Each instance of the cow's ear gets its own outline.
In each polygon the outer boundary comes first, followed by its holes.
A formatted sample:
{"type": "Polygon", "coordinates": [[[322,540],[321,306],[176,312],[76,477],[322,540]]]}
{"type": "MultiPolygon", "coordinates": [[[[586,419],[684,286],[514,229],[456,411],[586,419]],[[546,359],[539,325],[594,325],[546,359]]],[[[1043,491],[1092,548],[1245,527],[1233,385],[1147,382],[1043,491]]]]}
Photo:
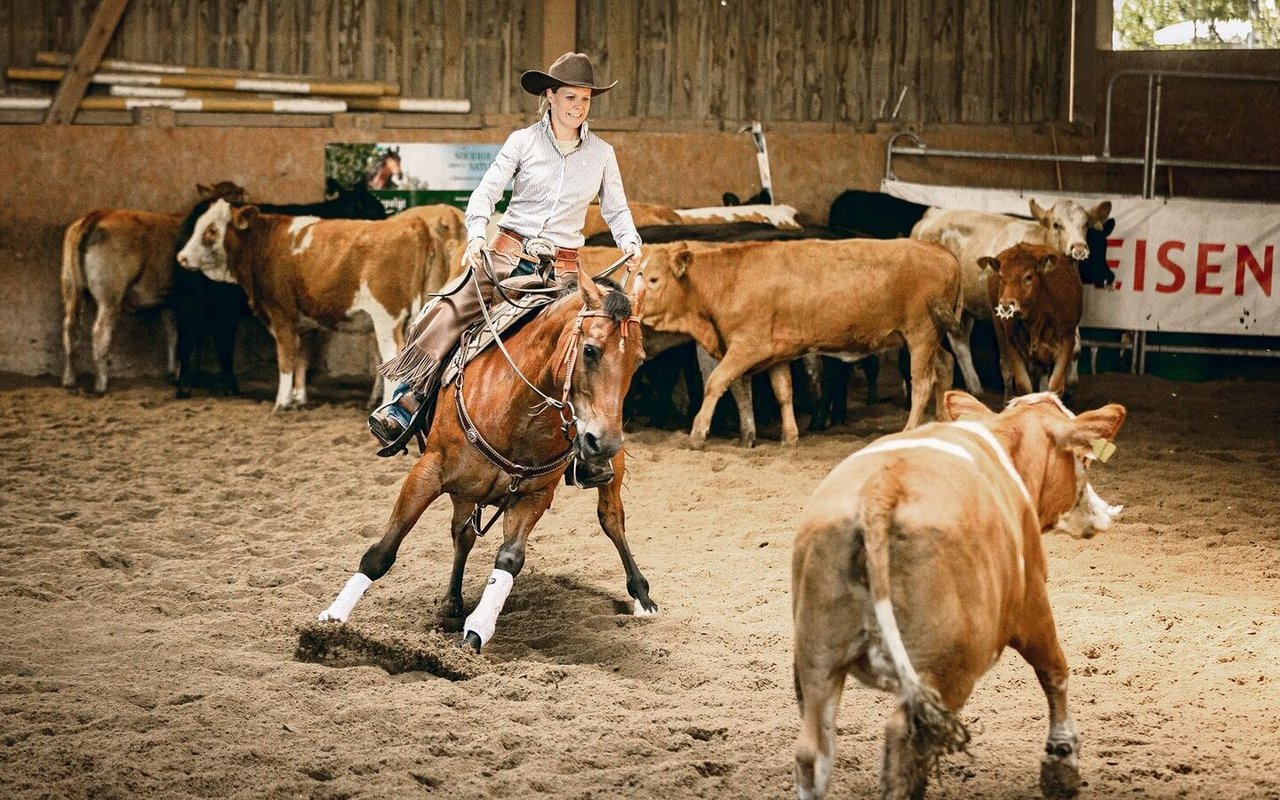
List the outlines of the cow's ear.
{"type": "Polygon", "coordinates": [[[232,207],[231,212],[231,221],[233,226],[238,230],[246,230],[259,216],[259,209],[255,206],[250,205],[241,207],[232,207]]]}
{"type": "Polygon", "coordinates": [[[693,255],[689,249],[682,247],[674,256],[671,269],[674,276],[679,279],[684,277],[690,264],[692,263],[693,255]]]}
{"type": "Polygon", "coordinates": [[[1116,221],[1114,217],[1111,217],[1106,220],[1101,227],[1101,230],[1104,236],[1108,236],[1112,234],[1116,226],[1116,221]]]}
{"type": "Polygon", "coordinates": [[[197,195],[201,200],[208,199],[215,193],[214,187],[199,183],[196,183],[197,195]]]}
{"type": "Polygon", "coordinates": [[[1123,405],[1112,403],[1101,408],[1081,413],[1053,434],[1057,445],[1064,449],[1068,449],[1079,455],[1087,455],[1095,453],[1095,441],[1109,442],[1114,439],[1125,419],[1127,412],[1123,405]]]}
{"type": "Polygon", "coordinates": [[[1088,212],[1089,224],[1096,230],[1103,230],[1103,226],[1111,214],[1111,201],[1103,201],[1088,212]]]}
{"type": "Polygon", "coordinates": [[[1038,270],[1042,275],[1047,274],[1053,271],[1057,263],[1057,256],[1052,254],[1046,256],[1038,266],[1038,270]]]}
{"type": "Polygon", "coordinates": [[[942,408],[947,421],[955,421],[965,418],[980,418],[996,415],[993,411],[972,395],[962,390],[949,390],[944,394],[942,408]]]}
{"type": "Polygon", "coordinates": [[[987,269],[999,274],[1000,265],[999,261],[995,257],[987,256],[981,256],[977,262],[980,268],[987,269]]]}
{"type": "Polygon", "coordinates": [[[1049,212],[1040,206],[1034,199],[1029,199],[1029,208],[1033,217],[1044,226],[1049,227],[1050,223],[1049,216],[1049,212]]]}

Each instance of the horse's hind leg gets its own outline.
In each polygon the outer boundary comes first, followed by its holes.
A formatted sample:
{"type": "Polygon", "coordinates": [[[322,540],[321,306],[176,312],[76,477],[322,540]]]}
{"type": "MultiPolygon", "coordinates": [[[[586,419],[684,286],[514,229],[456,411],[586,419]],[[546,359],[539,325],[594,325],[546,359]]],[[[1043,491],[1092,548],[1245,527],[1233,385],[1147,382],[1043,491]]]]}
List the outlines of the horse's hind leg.
{"type": "Polygon", "coordinates": [[[358,572],[352,576],[334,601],[318,618],[322,621],[346,622],[355,605],[373,582],[383,576],[394,563],[400,544],[425,510],[441,494],[439,454],[429,453],[418,460],[404,482],[382,538],[367,550],[361,560],[358,572]]]}
{"type": "Polygon", "coordinates": [[[470,524],[476,505],[453,498],[454,509],[451,524],[451,533],[454,550],[454,558],[446,604],[441,615],[445,630],[460,631],[463,618],[462,584],[467,560],[476,540],[476,532],[470,524]]]}
{"type": "Polygon", "coordinates": [[[492,638],[497,620],[516,577],[523,567],[527,538],[533,527],[549,507],[554,494],[554,484],[545,490],[520,497],[504,512],[504,541],[499,549],[493,570],[479,602],[463,624],[463,645],[477,652],[492,638]]]}
{"type": "Polygon", "coordinates": [[[628,594],[634,601],[633,613],[637,616],[648,616],[657,614],[660,608],[649,598],[649,584],[635,562],[625,535],[625,514],[621,494],[622,483],[625,470],[625,454],[621,450],[613,461],[615,473],[612,482],[598,489],[598,519],[605,533],[615,545],[626,573],[628,594]]]}

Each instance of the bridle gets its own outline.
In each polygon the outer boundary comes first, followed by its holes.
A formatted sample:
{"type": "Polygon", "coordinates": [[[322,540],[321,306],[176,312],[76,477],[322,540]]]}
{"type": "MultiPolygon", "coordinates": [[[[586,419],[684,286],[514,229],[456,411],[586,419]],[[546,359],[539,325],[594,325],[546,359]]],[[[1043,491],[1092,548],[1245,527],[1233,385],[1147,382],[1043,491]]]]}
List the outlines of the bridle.
{"type": "MultiPolygon", "coordinates": [[[[490,314],[477,277],[473,270],[470,278],[479,299],[484,323],[497,347],[515,373],[541,400],[532,407],[530,416],[537,416],[548,408],[556,408],[560,417],[560,430],[568,445],[565,450],[548,460],[532,465],[521,464],[506,457],[484,438],[467,410],[463,393],[466,357],[469,345],[480,333],[480,326],[473,327],[465,334],[456,356],[455,404],[458,421],[467,441],[491,463],[510,476],[507,493],[495,504],[496,510],[488,524],[480,526],[482,504],[477,504],[471,523],[477,536],[483,536],[514,499],[521,484],[528,479],[544,476],[562,468],[566,461],[576,460],[579,456],[574,442],[580,422],[570,398],[572,390],[572,380],[585,320],[592,317],[613,319],[612,315],[602,310],[580,309],[574,321],[572,335],[561,363],[565,370],[560,399],[548,395],[531,382],[511,357],[490,314]]],[[[640,319],[634,315],[619,321],[623,348],[628,335],[628,323],[634,323],[639,329],[640,319]]],[[[486,272],[492,275],[488,251],[482,251],[486,272]]],[[[612,271],[626,261],[625,256],[608,271],[612,271]]]]}

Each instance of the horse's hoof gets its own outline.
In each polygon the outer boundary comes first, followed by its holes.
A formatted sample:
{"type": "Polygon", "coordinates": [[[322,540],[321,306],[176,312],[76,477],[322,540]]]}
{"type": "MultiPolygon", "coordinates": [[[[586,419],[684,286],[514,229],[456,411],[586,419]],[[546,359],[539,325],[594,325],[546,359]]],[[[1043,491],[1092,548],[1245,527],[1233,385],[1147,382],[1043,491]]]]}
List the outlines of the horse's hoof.
{"type": "Polygon", "coordinates": [[[645,617],[658,616],[660,612],[659,607],[651,601],[646,604],[639,600],[634,600],[633,615],[637,617],[645,617]]]}
{"type": "Polygon", "coordinates": [[[461,649],[468,650],[473,653],[477,654],[481,651],[482,643],[480,637],[474,632],[469,631],[464,634],[463,638],[459,641],[457,646],[461,649]]]}
{"type": "Polygon", "coordinates": [[[1077,796],[1081,783],[1077,759],[1073,756],[1066,758],[1051,755],[1045,755],[1041,762],[1040,787],[1043,796],[1049,800],[1066,800],[1077,796]]]}

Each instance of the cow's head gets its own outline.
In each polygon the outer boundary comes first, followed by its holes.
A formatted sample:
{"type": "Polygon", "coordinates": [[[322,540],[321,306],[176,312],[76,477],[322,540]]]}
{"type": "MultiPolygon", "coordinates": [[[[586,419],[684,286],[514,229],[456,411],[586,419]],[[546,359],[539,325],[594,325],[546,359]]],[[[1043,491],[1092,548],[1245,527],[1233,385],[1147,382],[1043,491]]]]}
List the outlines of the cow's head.
{"type": "Polygon", "coordinates": [[[688,270],[694,259],[694,254],[685,243],[675,243],[670,245],[660,245],[645,248],[646,256],[641,263],[641,273],[646,291],[647,303],[641,318],[643,323],[660,330],[675,331],[683,330],[678,321],[688,312],[688,270]]]}
{"type": "Polygon", "coordinates": [[[1127,409],[1114,403],[1077,415],[1068,410],[1056,394],[1045,392],[1014,398],[999,415],[965,392],[953,389],[944,395],[944,412],[950,420],[973,419],[986,426],[1003,444],[1016,470],[1022,477],[1035,504],[1042,532],[1064,532],[1076,538],[1089,538],[1109,528],[1123,507],[1109,505],[1099,497],[1088,481],[1088,468],[1095,460],[1105,460],[1114,448],[1111,442],[1125,419],[1127,409]]]}
{"type": "Polygon", "coordinates": [[[1057,269],[1074,269],[1073,265],[1063,256],[1050,248],[1022,243],[1003,251],[996,257],[985,256],[978,259],[978,264],[985,270],[989,270],[988,281],[998,280],[998,293],[994,298],[993,309],[996,319],[1012,319],[1025,316],[1036,316],[1045,290],[1043,284],[1045,276],[1057,269]]]}
{"type": "Polygon", "coordinates": [[[1086,230],[1090,228],[1101,230],[1111,211],[1111,202],[1104,201],[1088,211],[1072,200],[1061,200],[1046,210],[1032,199],[1028,202],[1031,214],[1049,233],[1048,242],[1060,252],[1077,261],[1082,261],[1089,256],[1089,248],[1086,239],[1086,230]]]}
{"type": "Polygon", "coordinates": [[[212,280],[229,283],[236,283],[228,263],[228,245],[235,251],[240,236],[258,218],[259,210],[254,206],[234,206],[221,199],[214,202],[197,220],[191,237],[178,252],[177,259],[180,265],[189,270],[202,272],[212,280]]]}
{"type": "Polygon", "coordinates": [[[196,187],[198,196],[200,201],[213,201],[219,199],[225,199],[232,203],[242,203],[246,201],[246,189],[231,181],[221,181],[212,185],[208,185],[197,183],[196,187]]]}

